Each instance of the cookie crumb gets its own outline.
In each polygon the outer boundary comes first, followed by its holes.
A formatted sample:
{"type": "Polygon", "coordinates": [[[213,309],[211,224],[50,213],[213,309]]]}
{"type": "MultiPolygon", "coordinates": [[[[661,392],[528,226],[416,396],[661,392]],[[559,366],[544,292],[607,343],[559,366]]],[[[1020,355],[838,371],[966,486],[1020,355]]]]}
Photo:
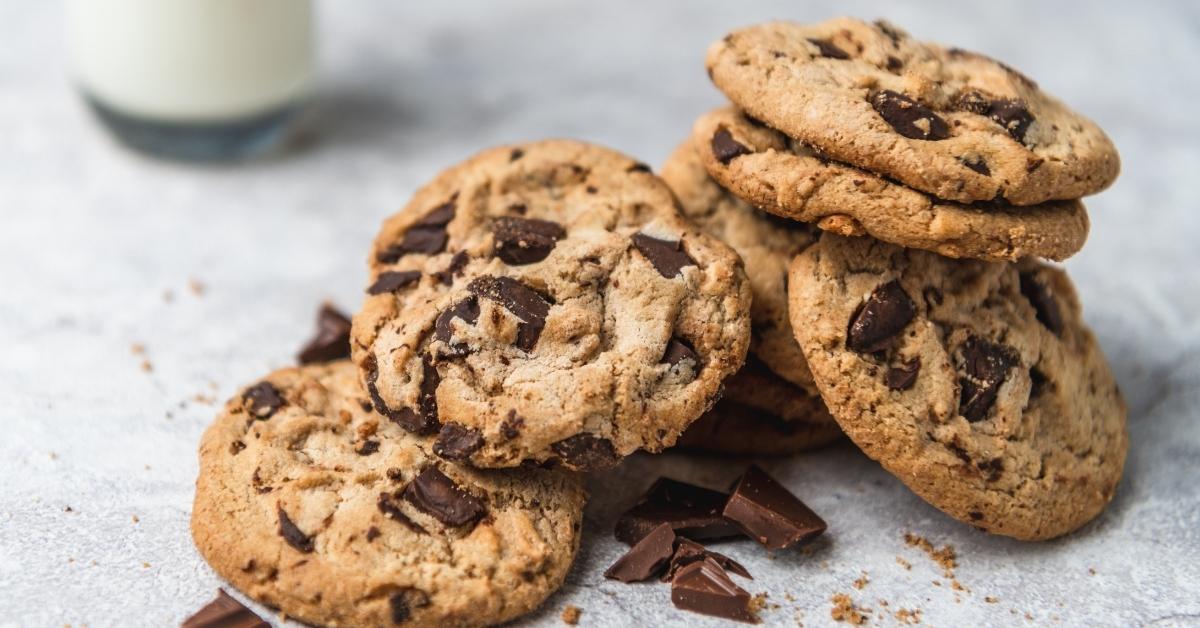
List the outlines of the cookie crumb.
{"type": "Polygon", "coordinates": [[[142,562],[142,567],[147,569],[151,567],[150,563],[146,562],[142,562]]]}
{"type": "Polygon", "coordinates": [[[153,366],[151,362],[147,359],[143,359],[140,364],[141,371],[148,373],[153,371],[153,366]]]}
{"type": "Polygon", "coordinates": [[[580,608],[573,605],[567,605],[563,610],[561,614],[561,618],[563,622],[570,625],[574,625],[578,624],[582,611],[580,608]]]}
{"type": "Polygon", "coordinates": [[[1095,576],[1097,572],[1096,572],[1095,568],[1089,568],[1088,571],[1089,575],[1094,576],[1095,576]]]}
{"type": "Polygon", "coordinates": [[[921,616],[922,612],[920,609],[909,609],[901,608],[894,613],[894,617],[899,623],[911,625],[923,623],[922,622],[921,616]]]}
{"type": "Polygon", "coordinates": [[[753,596],[748,604],[748,608],[751,614],[757,616],[760,611],[767,607],[767,603],[768,593],[758,593],[753,596]]]}
{"type": "Polygon", "coordinates": [[[836,621],[849,623],[855,625],[861,625],[867,622],[868,619],[866,615],[870,610],[856,607],[849,596],[844,593],[837,593],[830,598],[833,605],[830,612],[832,618],[836,621]]]}
{"type": "Polygon", "coordinates": [[[991,596],[985,596],[984,600],[985,600],[986,603],[993,604],[998,603],[999,599],[997,597],[991,596]]]}
{"type": "Polygon", "coordinates": [[[165,303],[172,303],[174,300],[174,292],[168,289],[163,291],[162,298],[165,303]]]}
{"type": "Polygon", "coordinates": [[[133,523],[137,525],[140,521],[139,517],[135,514],[131,516],[132,522],[133,523]]]}
{"type": "Polygon", "coordinates": [[[932,543],[922,536],[910,533],[905,533],[904,538],[906,543],[911,546],[916,547],[922,550],[943,569],[945,577],[949,579],[953,579],[953,571],[957,565],[957,558],[955,548],[951,545],[945,545],[940,548],[935,548],[932,543]]]}
{"type": "Polygon", "coordinates": [[[911,571],[912,567],[911,563],[899,556],[895,557],[896,562],[900,565],[906,570],[911,571]]]}
{"type": "Polygon", "coordinates": [[[853,585],[855,589],[860,590],[864,589],[866,585],[870,582],[868,573],[864,571],[860,577],[854,581],[853,585]]]}
{"type": "Polygon", "coordinates": [[[192,294],[198,297],[203,296],[206,290],[206,285],[202,282],[194,278],[190,278],[188,281],[188,287],[192,294]]]}
{"type": "Polygon", "coordinates": [[[145,354],[146,350],[145,345],[138,342],[132,343],[130,349],[132,354],[140,356],[145,354]]]}

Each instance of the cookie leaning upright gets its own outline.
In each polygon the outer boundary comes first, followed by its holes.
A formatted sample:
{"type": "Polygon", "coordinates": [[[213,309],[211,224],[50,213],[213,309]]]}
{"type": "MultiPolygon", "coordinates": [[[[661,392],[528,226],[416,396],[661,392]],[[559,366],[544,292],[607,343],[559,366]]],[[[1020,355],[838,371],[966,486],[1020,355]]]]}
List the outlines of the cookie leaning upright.
{"type": "Polygon", "coordinates": [[[191,527],[197,548],[217,572],[250,597],[310,624],[347,626],[479,626],[503,622],[534,609],[563,582],[578,547],[585,493],[576,474],[548,470],[481,471],[442,461],[430,452],[430,439],[411,435],[375,412],[359,386],[357,369],[347,360],[284,370],[272,373],[231,400],[203,436],[191,527]]]}
{"type": "Polygon", "coordinates": [[[1081,309],[1072,284],[1061,270],[1030,260],[1011,264],[952,259],[871,240],[827,235],[795,259],[790,269],[789,306],[793,327],[830,412],[855,443],[927,501],[957,519],[990,532],[1029,540],[1050,538],[1072,531],[1096,516],[1111,499],[1120,479],[1127,450],[1126,408],[1101,349],[1081,318],[1081,309]]]}
{"type": "Polygon", "coordinates": [[[374,247],[368,300],[353,322],[353,356],[376,409],[413,433],[437,434],[437,454],[487,468],[557,460],[576,469],[603,467],[638,449],[657,451],[672,445],[680,433],[716,400],[722,380],[742,365],[749,340],[750,289],[737,254],[681,217],[669,188],[643,165],[609,149],[571,141],[547,141],[487,150],[444,172],[416,193],[406,208],[385,222],[374,247]]]}
{"type": "Polygon", "coordinates": [[[713,81],[737,106],[765,124],[815,148],[829,158],[875,172],[942,199],[960,202],[1001,201],[1017,205],[1030,205],[1058,199],[1073,199],[1100,191],[1114,180],[1120,167],[1115,147],[1099,127],[1040,89],[1036,83],[1010,67],[976,53],[917,41],[891,24],[842,18],[814,25],[775,21],[738,30],[710,47],[705,61],[713,81]]]}

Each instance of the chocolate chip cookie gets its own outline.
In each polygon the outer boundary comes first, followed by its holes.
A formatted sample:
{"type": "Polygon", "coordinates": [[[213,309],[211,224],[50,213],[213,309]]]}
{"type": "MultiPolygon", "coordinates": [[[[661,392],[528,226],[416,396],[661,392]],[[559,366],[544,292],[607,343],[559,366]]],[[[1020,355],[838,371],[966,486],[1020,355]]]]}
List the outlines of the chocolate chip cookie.
{"type": "Polygon", "coordinates": [[[933,251],[945,256],[1014,261],[1029,254],[1061,261],[1082,248],[1089,230],[1088,216],[1080,200],[1056,201],[1028,207],[980,207],[947,202],[854,167],[832,161],[803,144],[748,117],[730,106],[701,116],[694,125],[693,140],[708,172],[723,186],[762,209],[784,217],[816,224],[821,229],[844,235],[869,235],[888,242],[933,251]]]}
{"type": "Polygon", "coordinates": [[[192,527],[197,548],[214,569],[246,594],[293,617],[313,624],[351,626],[479,626],[506,621],[535,608],[562,583],[578,547],[584,495],[579,478],[566,472],[544,470],[480,471],[448,463],[430,452],[431,439],[413,435],[374,411],[359,386],[357,369],[347,360],[277,371],[232,398],[202,439],[192,527]]]}
{"type": "Polygon", "coordinates": [[[836,160],[875,172],[942,199],[960,202],[1003,201],[1016,205],[1032,205],[1051,200],[1073,199],[1105,189],[1119,173],[1119,157],[1111,141],[1098,126],[1040,89],[1034,81],[1006,65],[978,53],[917,41],[891,24],[842,18],[812,25],[775,21],[738,30],[710,47],[706,62],[712,80],[741,110],[836,160]]]}
{"type": "Polygon", "coordinates": [[[743,368],[726,380],[724,394],[714,407],[694,422],[680,438],[676,446],[680,448],[732,455],[763,456],[789,455],[816,448],[837,440],[843,434],[818,394],[792,384],[777,375],[751,354],[743,368]]]}
{"type": "Polygon", "coordinates": [[[790,269],[789,308],[793,327],[823,397],[835,419],[856,444],[928,502],[954,517],[986,531],[1022,539],[1045,539],[1068,533],[1094,518],[1112,498],[1121,476],[1127,448],[1125,404],[1096,340],[1082,321],[1080,306],[1072,284],[1063,271],[1031,260],[1010,264],[955,260],[868,239],[827,235],[795,259],[790,269]]]}
{"type": "Polygon", "coordinates": [[[750,351],[778,375],[815,393],[812,376],[793,336],[787,314],[786,287],[787,266],[791,259],[815,241],[817,233],[811,226],[760,211],[724,189],[709,177],[691,140],[678,146],[661,169],[661,175],[679,199],[684,215],[706,232],[729,245],[742,257],[752,290],[750,351]]]}
{"type": "Polygon", "coordinates": [[[737,254],[681,217],[670,189],[644,165],[609,149],[572,141],[545,141],[488,150],[446,171],[417,192],[407,207],[386,221],[375,243],[368,299],[353,322],[353,356],[375,409],[411,433],[436,435],[435,452],[443,458],[489,468],[556,461],[576,469],[602,468],[639,449],[658,451],[673,444],[680,433],[715,401],[722,380],[742,365],[749,341],[750,287],[737,254]]]}

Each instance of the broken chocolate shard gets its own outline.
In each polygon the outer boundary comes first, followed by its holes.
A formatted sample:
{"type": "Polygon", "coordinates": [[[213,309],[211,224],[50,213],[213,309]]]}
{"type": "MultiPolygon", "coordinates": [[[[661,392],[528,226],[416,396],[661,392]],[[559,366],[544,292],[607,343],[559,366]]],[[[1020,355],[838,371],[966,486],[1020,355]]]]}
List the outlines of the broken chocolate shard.
{"type": "Polygon", "coordinates": [[[222,589],[218,589],[217,597],[183,622],[181,628],[271,628],[269,624],[236,599],[230,596],[222,589]]]}
{"type": "Polygon", "coordinates": [[[659,362],[674,366],[689,360],[698,371],[700,361],[698,356],[687,340],[679,337],[672,337],[668,342],[663,356],[659,362]]]}
{"type": "Polygon", "coordinates": [[[420,278],[422,274],[418,271],[390,271],[381,273],[373,284],[367,288],[367,293],[371,295],[378,295],[396,292],[411,285],[416,283],[420,278]]]}
{"type": "Polygon", "coordinates": [[[892,390],[902,391],[910,389],[916,382],[920,369],[921,364],[919,355],[910,360],[902,363],[900,365],[889,368],[885,376],[885,382],[888,388],[892,390]]]}
{"type": "Polygon", "coordinates": [[[587,433],[581,433],[556,442],[551,445],[552,450],[568,465],[580,471],[596,471],[611,468],[620,460],[612,444],[608,439],[587,433]]]}
{"type": "Polygon", "coordinates": [[[605,577],[627,583],[645,581],[662,571],[674,554],[676,536],[669,523],[662,523],[634,545],[605,572],[605,577]]]}
{"type": "Polygon", "coordinates": [[[873,353],[886,348],[893,338],[903,330],[914,317],[916,313],[915,305],[898,280],[893,280],[876,288],[866,302],[858,308],[851,317],[848,327],[846,344],[851,350],[861,353],[873,353]]]}
{"type": "Polygon", "coordinates": [[[757,466],[752,465],[738,482],[723,511],[724,517],[736,523],[743,532],[769,549],[783,549],[810,541],[826,531],[826,523],[794,495],[757,466]]]}
{"type": "Polygon", "coordinates": [[[351,321],[347,316],[328,304],[323,304],[318,313],[316,332],[314,337],[302,348],[297,357],[299,363],[303,365],[328,362],[350,357],[350,339],[351,321]]]}
{"type": "Polygon", "coordinates": [[[279,523],[278,532],[291,547],[303,553],[311,553],[314,549],[313,537],[305,534],[299,528],[292,520],[280,504],[277,508],[278,519],[279,523]]]}
{"type": "Polygon", "coordinates": [[[672,580],[671,602],[679,609],[747,623],[757,623],[758,619],[750,608],[751,597],[749,593],[735,584],[721,566],[709,556],[683,567],[672,580]]]}
{"type": "Polygon", "coordinates": [[[830,40],[813,38],[806,39],[818,48],[819,54],[823,57],[841,60],[845,60],[850,58],[849,54],[844,51],[830,40]]]}
{"type": "Polygon", "coordinates": [[[404,234],[401,242],[387,247],[376,256],[378,262],[386,264],[394,263],[406,255],[413,253],[432,255],[444,250],[448,241],[447,225],[455,217],[457,193],[446,202],[436,207],[411,226],[404,234]]]}
{"type": "Polygon", "coordinates": [[[283,397],[275,386],[269,382],[263,381],[249,388],[244,392],[242,397],[244,405],[252,416],[260,421],[268,419],[286,403],[283,397]]]}
{"type": "Polygon", "coordinates": [[[456,423],[447,423],[441,429],[433,446],[434,453],[446,460],[460,461],[468,459],[483,446],[484,441],[480,430],[466,427],[456,423]]]}
{"type": "Polygon", "coordinates": [[[711,149],[715,158],[721,163],[727,165],[735,158],[753,153],[748,147],[736,141],[728,130],[724,128],[720,128],[713,136],[711,140],[711,149]]]}
{"type": "Polygon", "coordinates": [[[444,285],[452,285],[454,277],[458,276],[470,260],[470,258],[466,251],[460,251],[453,255],[446,268],[440,271],[434,272],[433,275],[438,281],[444,285]]]}
{"type": "Polygon", "coordinates": [[[969,336],[963,344],[961,351],[961,371],[959,381],[960,390],[959,413],[969,422],[977,422],[986,419],[995,402],[1000,388],[1007,379],[1008,372],[1021,361],[1015,351],[1008,347],[976,336],[969,336]]]}
{"type": "Polygon", "coordinates": [[[669,241],[650,236],[640,232],[632,235],[632,241],[635,248],[645,256],[661,276],[670,279],[680,274],[681,269],[687,266],[695,266],[696,263],[683,249],[681,240],[669,241]]]}
{"type": "Polygon", "coordinates": [[[670,581],[685,566],[708,557],[717,562],[720,566],[728,571],[749,579],[753,579],[747,569],[736,561],[722,554],[709,550],[697,542],[684,538],[679,538],[676,542],[676,547],[666,571],[663,575],[662,581],[670,581]]]}
{"type": "Polygon", "coordinates": [[[472,280],[467,289],[475,295],[497,302],[521,321],[518,327],[517,339],[514,344],[524,351],[529,352],[533,350],[540,336],[552,304],[536,291],[515,279],[503,276],[482,276],[472,280]]]}
{"type": "Polygon", "coordinates": [[[558,241],[566,236],[566,231],[557,223],[544,220],[504,216],[495,219],[492,226],[497,257],[509,265],[524,265],[539,262],[548,257],[558,241]]]}
{"type": "Polygon", "coordinates": [[[460,301],[438,315],[435,321],[433,339],[445,343],[445,347],[438,352],[439,356],[450,357],[461,357],[470,353],[470,347],[464,343],[454,343],[452,321],[457,318],[470,325],[474,325],[478,320],[480,312],[477,297],[472,296],[460,301]]]}
{"type": "Polygon", "coordinates": [[[663,477],[656,481],[647,491],[636,505],[621,515],[616,524],[614,532],[618,541],[633,545],[660,524],[669,523],[678,535],[697,540],[725,538],[742,535],[741,531],[721,514],[728,496],[721,492],[663,477]]]}
{"type": "Polygon", "coordinates": [[[477,521],[485,515],[485,507],[477,497],[465,491],[436,467],[429,467],[420,473],[404,490],[404,499],[420,510],[430,515],[447,526],[456,527],[477,521]]]}
{"type": "Polygon", "coordinates": [[[380,449],[380,444],[379,440],[367,439],[355,450],[357,454],[365,456],[374,454],[380,449]]]}

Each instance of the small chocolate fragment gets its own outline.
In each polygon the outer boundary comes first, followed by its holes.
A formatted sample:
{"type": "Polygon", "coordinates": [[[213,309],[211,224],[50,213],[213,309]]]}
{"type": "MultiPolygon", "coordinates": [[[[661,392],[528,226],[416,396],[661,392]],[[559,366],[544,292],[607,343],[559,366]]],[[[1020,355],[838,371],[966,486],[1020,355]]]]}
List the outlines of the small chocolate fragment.
{"type": "Polygon", "coordinates": [[[758,619],[750,609],[751,597],[749,593],[735,584],[717,562],[707,557],[681,568],[672,581],[671,599],[674,605],[680,609],[712,616],[749,623],[758,623],[758,619]]]}
{"type": "Polygon", "coordinates": [[[997,397],[999,389],[1007,379],[1008,373],[1019,362],[1019,358],[1011,348],[1000,344],[991,342],[976,336],[969,336],[963,344],[961,353],[963,374],[959,378],[960,393],[959,412],[969,422],[977,422],[986,418],[997,397]]]}
{"type": "Polygon", "coordinates": [[[501,424],[500,431],[505,440],[511,440],[519,435],[524,426],[524,419],[517,414],[515,410],[509,410],[508,414],[501,424]]]}
{"type": "Polygon", "coordinates": [[[723,164],[728,164],[737,157],[753,153],[751,149],[735,140],[727,129],[721,127],[714,134],[711,140],[711,149],[716,159],[723,164]]]}
{"type": "Polygon", "coordinates": [[[471,349],[465,344],[452,344],[453,330],[451,321],[456,318],[460,319],[470,325],[474,325],[477,321],[480,313],[477,297],[472,296],[455,304],[443,312],[436,318],[434,328],[434,339],[445,343],[446,347],[438,353],[443,356],[454,357],[466,356],[471,349]]]}
{"type": "Polygon", "coordinates": [[[652,173],[651,167],[644,163],[638,162],[633,164],[627,168],[627,172],[632,173],[638,172],[639,173],[652,173]]]}
{"type": "Polygon", "coordinates": [[[674,366],[688,359],[699,366],[700,362],[699,358],[695,351],[685,339],[677,337],[672,337],[668,342],[662,358],[660,362],[674,366]]]}
{"type": "Polygon", "coordinates": [[[427,355],[422,361],[422,379],[419,389],[419,421],[414,422],[409,430],[419,434],[431,434],[440,427],[436,394],[440,381],[440,374],[427,355]]]}
{"type": "Polygon", "coordinates": [[[724,517],[736,523],[742,531],[769,549],[783,549],[809,541],[823,533],[828,525],[822,519],[789,491],[756,465],[752,465],[738,482],[723,511],[724,517]]]}
{"type": "Polygon", "coordinates": [[[217,597],[183,622],[181,628],[271,628],[269,624],[237,600],[229,595],[222,589],[218,589],[217,597]]]}
{"type": "Polygon", "coordinates": [[[891,90],[881,90],[872,94],[869,99],[870,103],[880,116],[899,134],[910,139],[935,141],[949,138],[949,128],[945,121],[930,109],[910,97],[891,90]]]}
{"type": "Polygon", "coordinates": [[[460,251],[453,255],[446,268],[432,274],[444,285],[451,285],[455,276],[459,275],[461,270],[466,266],[470,259],[468,254],[464,251],[460,251]]]}
{"type": "Polygon", "coordinates": [[[741,536],[741,532],[732,522],[725,519],[721,514],[728,497],[725,493],[663,477],[657,480],[647,491],[637,504],[619,517],[614,530],[616,539],[632,546],[661,523],[667,523],[681,536],[698,540],[741,536]]]}
{"type": "Polygon", "coordinates": [[[608,469],[615,465],[620,459],[609,440],[592,434],[581,433],[556,442],[551,445],[552,451],[566,463],[577,470],[586,471],[592,471],[608,469]]]}
{"type": "Polygon", "coordinates": [[[381,535],[380,529],[376,526],[370,526],[365,533],[365,537],[368,542],[372,542],[381,535]]]}
{"type": "Polygon", "coordinates": [[[478,498],[462,489],[436,467],[429,467],[420,473],[404,490],[404,499],[420,510],[432,516],[445,525],[456,527],[477,521],[485,515],[485,507],[478,498]]]}
{"type": "Polygon", "coordinates": [[[919,356],[888,369],[885,378],[885,383],[889,389],[901,391],[910,389],[916,382],[920,369],[921,364],[919,356]]]}
{"type": "Polygon", "coordinates": [[[358,455],[371,455],[377,452],[380,447],[380,442],[372,439],[366,440],[355,450],[358,455]]]}
{"type": "Polygon", "coordinates": [[[327,362],[350,357],[350,338],[351,322],[348,317],[329,304],[323,304],[318,313],[316,334],[302,349],[297,356],[298,362],[302,365],[327,362]]]}
{"type": "Polygon", "coordinates": [[[404,624],[412,617],[412,609],[428,605],[429,599],[426,593],[417,589],[407,588],[399,592],[393,593],[388,599],[391,619],[394,624],[404,624]]]}
{"type": "Polygon", "coordinates": [[[813,38],[806,39],[818,48],[820,55],[824,57],[841,60],[845,60],[850,58],[846,52],[829,40],[813,38]]]}
{"type": "Polygon", "coordinates": [[[278,390],[269,382],[263,381],[247,389],[243,395],[243,403],[252,416],[259,420],[269,419],[272,415],[286,403],[278,390]]]}
{"type": "Polygon", "coordinates": [[[492,226],[497,257],[509,265],[524,265],[542,261],[551,253],[557,241],[565,237],[566,231],[557,223],[544,220],[504,216],[495,219],[492,226]]]}
{"type": "Polygon", "coordinates": [[[1022,102],[1011,99],[999,99],[991,102],[986,115],[1005,128],[1013,139],[1023,143],[1029,126],[1034,122],[1034,118],[1022,102]]]}
{"type": "Polygon", "coordinates": [[[367,293],[371,295],[377,295],[391,293],[398,291],[415,283],[420,280],[421,274],[419,271],[391,271],[381,273],[373,284],[367,288],[367,293]]]}
{"type": "Polygon", "coordinates": [[[959,160],[964,166],[984,176],[990,176],[991,172],[985,160],[981,157],[976,156],[971,158],[960,157],[959,160]]]}
{"type": "Polygon", "coordinates": [[[377,500],[377,507],[385,517],[400,523],[414,532],[421,534],[428,534],[425,529],[403,513],[398,502],[402,492],[398,491],[394,494],[384,492],[380,493],[377,500]]]}
{"type": "Polygon", "coordinates": [[[605,577],[627,583],[644,581],[659,573],[673,556],[676,536],[669,523],[662,523],[634,545],[605,572],[605,577]]]}
{"type": "Polygon", "coordinates": [[[847,333],[847,347],[859,353],[873,353],[881,350],[887,346],[893,337],[904,329],[917,313],[915,305],[898,280],[893,280],[875,289],[864,305],[858,308],[851,318],[847,333]]]}
{"type": "Polygon", "coordinates": [[[447,423],[441,429],[433,446],[433,451],[439,456],[445,459],[457,461],[466,460],[483,446],[484,442],[482,434],[479,430],[466,427],[456,423],[447,423]]]}
{"type": "Polygon", "coordinates": [[[468,286],[468,290],[478,296],[497,302],[523,322],[519,325],[515,345],[524,351],[529,352],[533,350],[540,336],[552,304],[543,296],[519,281],[509,277],[482,276],[473,280],[468,286]]]}
{"type": "Polygon", "coordinates": [[[311,553],[314,548],[313,537],[305,534],[298,528],[285,511],[282,506],[277,505],[277,512],[279,523],[278,532],[290,546],[303,553],[311,553]]]}
{"type": "Polygon", "coordinates": [[[390,245],[377,255],[377,261],[386,264],[394,263],[406,255],[413,253],[432,255],[443,251],[448,241],[446,226],[455,217],[457,193],[446,202],[436,207],[415,223],[405,232],[400,243],[390,245]]]}
{"type": "Polygon", "coordinates": [[[1035,310],[1037,319],[1053,333],[1061,336],[1064,324],[1060,308],[1057,301],[1050,292],[1047,286],[1038,280],[1033,273],[1021,273],[1019,277],[1021,293],[1027,298],[1035,310]]]}
{"type": "Polygon", "coordinates": [[[662,581],[669,581],[685,566],[708,557],[715,561],[723,568],[738,575],[749,579],[753,579],[747,569],[736,561],[722,554],[708,550],[702,545],[694,541],[684,538],[679,538],[676,543],[676,547],[668,568],[662,577],[662,581]]]}
{"type": "Polygon", "coordinates": [[[519,148],[514,148],[510,153],[510,162],[518,160],[522,158],[525,153],[523,149],[519,148]]]}
{"type": "Polygon", "coordinates": [[[640,251],[662,276],[669,279],[678,275],[683,267],[696,265],[695,261],[683,250],[681,240],[669,241],[656,238],[639,232],[632,236],[632,241],[635,248],[640,251]]]}

